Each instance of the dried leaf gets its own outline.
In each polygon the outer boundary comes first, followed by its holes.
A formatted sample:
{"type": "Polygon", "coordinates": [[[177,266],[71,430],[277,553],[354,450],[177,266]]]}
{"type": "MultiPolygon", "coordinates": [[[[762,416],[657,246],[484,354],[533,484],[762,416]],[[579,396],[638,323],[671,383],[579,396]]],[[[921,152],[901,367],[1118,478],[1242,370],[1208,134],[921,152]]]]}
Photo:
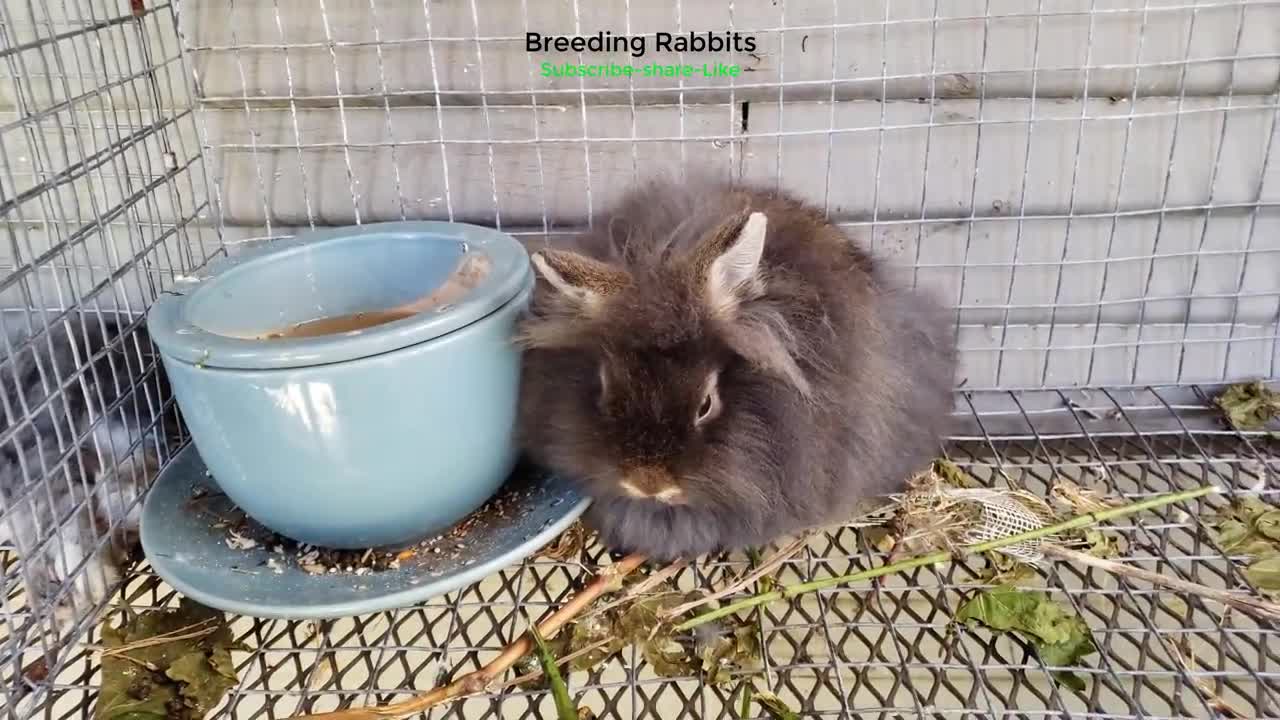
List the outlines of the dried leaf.
{"type": "Polygon", "coordinates": [[[987,561],[987,566],[980,578],[984,584],[993,585],[1023,585],[1039,578],[1039,574],[1034,566],[1025,563],[1005,554],[993,551],[983,554],[987,561]]]}
{"type": "Polygon", "coordinates": [[[659,677],[690,677],[697,671],[698,667],[689,649],[670,632],[669,626],[663,623],[660,613],[695,598],[694,594],[664,592],[656,596],[639,599],[622,612],[615,627],[615,633],[627,642],[640,644],[643,657],[659,677]]]}
{"type": "Polygon", "coordinates": [[[759,642],[759,629],[755,623],[744,623],[733,626],[728,632],[717,626],[712,627],[714,634],[708,637],[704,636],[698,644],[699,669],[705,682],[709,685],[717,685],[732,679],[734,674],[758,671],[761,667],[761,650],[759,642]]]}
{"type": "Polygon", "coordinates": [[[884,554],[892,552],[897,543],[897,540],[893,533],[887,528],[881,527],[872,527],[862,530],[863,535],[869,547],[875,551],[884,554]]]}
{"type": "Polygon", "coordinates": [[[699,597],[696,593],[684,593],[671,591],[668,585],[663,592],[647,597],[639,598],[623,610],[617,621],[616,633],[629,642],[642,642],[648,639],[662,623],[661,613],[685,603],[695,600],[699,597]]]}
{"type": "MultiPolygon", "coordinates": [[[[722,683],[734,673],[748,672],[760,666],[758,630],[754,624],[717,625],[691,634],[674,634],[672,629],[683,617],[665,618],[666,612],[675,607],[701,598],[698,593],[677,591],[669,582],[662,582],[641,595],[613,607],[590,613],[567,625],[553,638],[545,642],[557,658],[582,652],[567,665],[571,671],[588,671],[629,645],[636,645],[646,662],[658,676],[668,678],[701,676],[710,684],[722,683]]],[[[537,666],[527,658],[516,665],[516,671],[522,675],[532,672],[537,666]]],[[[546,678],[535,678],[521,684],[525,689],[547,688],[546,678]]],[[[624,591],[636,585],[637,580],[629,578],[619,590],[624,591]]],[[[611,598],[605,596],[606,606],[611,598]]]]}
{"type": "MultiPolygon", "coordinates": [[[[631,602],[602,612],[592,612],[567,625],[553,638],[546,641],[557,657],[580,653],[567,664],[570,671],[589,671],[632,643],[639,643],[643,652],[646,643],[662,624],[658,616],[659,612],[692,599],[695,595],[677,592],[666,583],[654,587],[653,592],[635,599],[631,602]]],[[[628,589],[644,579],[642,573],[632,573],[636,578],[628,576],[615,592],[628,589]]],[[[527,689],[543,689],[547,687],[545,677],[526,681],[520,685],[527,689]]],[[[537,666],[533,659],[526,659],[517,664],[516,671],[526,675],[537,666]]],[[[611,598],[605,596],[606,605],[611,598]]]]}
{"type": "MultiPolygon", "coordinates": [[[[1075,612],[1054,602],[1043,592],[1022,590],[1010,587],[1002,587],[978,593],[959,608],[955,619],[970,625],[981,624],[998,631],[1017,633],[1031,644],[1041,661],[1050,667],[1069,667],[1077,665],[1078,660],[1097,651],[1087,625],[1075,612]]],[[[1061,683],[1074,689],[1083,688],[1083,681],[1070,673],[1058,672],[1054,677],[1061,683]]]]}
{"type": "Polygon", "coordinates": [[[1124,505],[1124,499],[1110,496],[1101,491],[1085,488],[1068,478],[1059,476],[1051,489],[1051,495],[1069,507],[1073,515],[1082,515],[1124,505]]]}
{"type": "Polygon", "coordinates": [[[537,556],[560,561],[568,561],[580,557],[590,537],[591,533],[579,521],[572,524],[561,533],[554,542],[550,543],[539,551],[537,556]]]}
{"type": "Polygon", "coordinates": [[[1082,546],[1078,548],[1081,552],[1100,558],[1111,558],[1121,555],[1120,539],[1095,528],[1085,528],[1079,535],[1079,541],[1082,546]]]}
{"type": "Polygon", "coordinates": [[[1262,428],[1266,423],[1280,415],[1280,393],[1269,389],[1260,381],[1241,383],[1230,386],[1213,401],[1223,411],[1225,419],[1230,426],[1238,430],[1256,430],[1262,428]]]}
{"type": "Polygon", "coordinates": [[[556,660],[535,624],[531,624],[529,631],[535,642],[537,652],[544,676],[548,679],[556,708],[558,720],[578,720],[579,716],[578,710],[569,694],[567,686],[557,667],[556,660]]]}
{"type": "Polygon", "coordinates": [[[789,707],[776,695],[771,692],[756,689],[754,696],[754,701],[767,711],[769,715],[776,720],[799,720],[799,715],[789,707]]]}
{"type": "MultiPolygon", "coordinates": [[[[760,592],[765,593],[770,592],[778,585],[775,579],[766,575],[761,577],[756,581],[760,592]]],[[[748,556],[751,561],[752,568],[758,568],[763,562],[762,556],[758,548],[751,547],[747,551],[748,556]]]]}
{"type": "Polygon", "coordinates": [[[562,631],[558,637],[565,637],[568,646],[563,649],[562,655],[578,652],[603,641],[604,644],[570,661],[570,670],[575,671],[588,671],[627,645],[627,641],[616,634],[612,617],[604,613],[584,618],[572,624],[571,628],[562,631]]]}
{"type": "Polygon", "coordinates": [[[162,609],[129,616],[119,629],[105,624],[100,629],[103,645],[108,649],[122,649],[114,653],[105,653],[103,658],[101,691],[94,711],[96,720],[146,720],[150,718],[202,718],[238,680],[229,651],[245,649],[235,642],[222,613],[185,598],[176,609],[162,609]]]}
{"type": "Polygon", "coordinates": [[[41,657],[35,660],[23,669],[22,677],[30,683],[40,683],[47,679],[49,672],[45,658],[41,657]]]}
{"type": "Polygon", "coordinates": [[[687,648],[667,632],[659,632],[643,641],[642,653],[645,660],[660,678],[692,677],[698,669],[687,648]]]}
{"type": "Polygon", "coordinates": [[[958,488],[976,488],[983,487],[983,485],[951,461],[943,458],[938,458],[933,461],[933,471],[951,486],[958,488]]]}

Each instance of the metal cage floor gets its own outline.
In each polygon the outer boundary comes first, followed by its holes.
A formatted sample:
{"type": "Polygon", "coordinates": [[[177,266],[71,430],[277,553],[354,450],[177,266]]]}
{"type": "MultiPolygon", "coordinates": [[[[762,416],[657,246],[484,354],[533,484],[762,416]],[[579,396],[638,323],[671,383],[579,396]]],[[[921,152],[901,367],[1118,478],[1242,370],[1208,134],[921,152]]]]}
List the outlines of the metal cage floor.
{"type": "MultiPolygon", "coordinates": [[[[964,365],[949,456],[983,483],[1008,482],[1042,496],[1059,475],[1133,499],[1213,482],[1228,490],[1280,495],[1278,433],[1227,431],[1207,405],[1217,383],[1280,375],[1280,34],[1280,0],[877,0],[873,2],[522,2],[497,13],[473,1],[0,0],[0,22],[0,325],[47,333],[76,313],[140,317],[159,295],[221,254],[316,227],[401,219],[466,220],[549,241],[578,230],[634,181],[658,171],[699,169],[794,190],[954,306],[964,365]],[[744,73],[725,83],[680,78],[643,81],[537,76],[538,62],[582,60],[582,54],[532,57],[522,46],[527,30],[589,33],[600,26],[636,35],[714,29],[756,34],[760,52],[725,56],[744,73]]],[[[1083,693],[1061,686],[1021,641],[952,624],[959,603],[982,581],[975,564],[964,561],[774,603],[756,610],[766,666],[761,682],[806,718],[1211,718],[1219,701],[1247,717],[1280,719],[1280,631],[1196,599],[1057,563],[1042,566],[1042,585],[1088,621],[1101,652],[1087,658],[1083,693]]],[[[233,630],[252,650],[234,655],[241,678],[217,716],[257,720],[390,701],[483,665],[535,617],[563,601],[609,554],[591,546],[575,561],[530,560],[424,605],[321,623],[235,618],[233,630]]],[[[54,608],[29,606],[13,549],[0,547],[0,719],[91,718],[101,679],[97,625],[122,611],[174,605],[179,598],[139,561],[115,590],[102,619],[76,606],[74,630],[55,640],[38,639],[54,608]]],[[[631,649],[569,682],[575,695],[602,718],[737,718],[735,687],[659,678],[631,649]]],[[[1248,592],[1238,562],[1215,545],[1202,517],[1228,500],[1222,495],[1168,508],[1112,528],[1130,540],[1129,563],[1212,586],[1248,592]]],[[[884,560],[846,526],[817,536],[775,575],[785,584],[874,566],[884,560]]],[[[550,718],[547,694],[513,690],[433,709],[430,718],[550,718]]],[[[159,364],[128,341],[129,358],[109,379],[173,412],[177,404],[158,386],[159,364]]],[[[739,555],[704,559],[676,577],[682,588],[713,587],[746,565],[739,555]]],[[[46,492],[70,464],[70,444],[58,466],[23,471],[24,493],[46,492]]],[[[31,427],[31,409],[0,408],[0,444],[31,427]]],[[[187,441],[178,424],[152,416],[169,441],[187,441]]],[[[39,541],[52,544],[62,528],[46,527],[39,541]]]]}
{"type": "MultiPolygon", "coordinates": [[[[1280,630],[1196,599],[1057,562],[1041,564],[1044,589],[1086,618],[1100,652],[1086,659],[1086,690],[1078,693],[1051,681],[1044,667],[1022,642],[952,624],[957,605],[983,582],[973,563],[962,561],[769,604],[757,609],[765,667],[762,682],[804,717],[1211,718],[1218,700],[1254,718],[1280,718],[1280,630]]],[[[1131,499],[1212,483],[1229,490],[1280,494],[1280,435],[1274,432],[1241,433],[1225,430],[1205,403],[1211,393],[1199,387],[957,393],[957,432],[946,453],[984,484],[1006,480],[1041,496],[1060,475],[1131,499]]],[[[240,681],[216,716],[250,720],[392,701],[483,665],[525,628],[526,614],[537,617],[561,603],[609,554],[589,545],[575,561],[530,560],[419,606],[325,622],[235,619],[232,627],[252,651],[236,655],[240,681]]],[[[601,718],[738,718],[736,683],[712,687],[697,679],[673,680],[658,678],[632,647],[589,672],[569,675],[570,691],[601,718]]],[[[1219,495],[1170,507],[1112,527],[1130,543],[1123,561],[1211,586],[1249,591],[1234,563],[1215,546],[1201,518],[1226,500],[1219,495]]],[[[27,702],[44,702],[41,716],[58,720],[91,716],[98,676],[95,630],[78,639],[27,702]]],[[[783,584],[872,567],[883,560],[847,526],[817,535],[774,575],[783,584]]],[[[550,694],[512,689],[435,708],[429,718],[540,718],[554,716],[550,694]]],[[[176,596],[143,565],[136,567],[113,600],[139,609],[176,604],[176,596]]],[[[680,571],[675,584],[690,589],[716,585],[745,566],[745,555],[705,559],[680,571]]],[[[3,681],[13,686],[12,664],[4,664],[3,681]]],[[[9,607],[21,606],[22,598],[11,591],[9,607]]]]}

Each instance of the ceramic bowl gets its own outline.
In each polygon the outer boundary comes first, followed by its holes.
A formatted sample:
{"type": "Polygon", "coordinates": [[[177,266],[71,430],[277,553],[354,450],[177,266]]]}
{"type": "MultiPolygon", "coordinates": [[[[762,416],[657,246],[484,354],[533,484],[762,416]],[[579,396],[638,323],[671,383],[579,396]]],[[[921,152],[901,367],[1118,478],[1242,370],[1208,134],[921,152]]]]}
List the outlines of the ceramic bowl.
{"type": "Polygon", "coordinates": [[[405,544],[451,525],[484,503],[502,484],[518,458],[514,437],[521,355],[512,338],[515,322],[527,304],[534,282],[526,251],[512,236],[488,228],[443,222],[407,222],[322,230],[249,249],[215,262],[197,277],[180,278],[175,292],[162,295],[148,312],[148,325],[196,447],[219,486],[234,503],[267,528],[300,541],[337,549],[405,544]],[[319,318],[378,311],[409,303],[439,287],[467,252],[485,254],[491,266],[486,276],[454,302],[385,324],[321,336],[260,339],[268,333],[319,318]]]}

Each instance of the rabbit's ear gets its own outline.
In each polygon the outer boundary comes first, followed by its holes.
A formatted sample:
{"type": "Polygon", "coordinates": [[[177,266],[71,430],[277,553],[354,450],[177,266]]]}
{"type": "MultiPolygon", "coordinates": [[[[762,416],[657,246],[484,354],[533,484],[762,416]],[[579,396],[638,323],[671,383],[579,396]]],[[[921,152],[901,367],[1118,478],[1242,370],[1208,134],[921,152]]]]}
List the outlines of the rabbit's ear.
{"type": "Polygon", "coordinates": [[[713,309],[719,313],[732,314],[740,302],[763,294],[763,283],[758,271],[767,232],[767,217],[762,211],[748,214],[744,211],[721,225],[702,241],[695,254],[694,263],[696,276],[704,285],[704,295],[713,309]]]}
{"type": "Polygon", "coordinates": [[[616,292],[629,283],[630,279],[627,273],[606,263],[570,251],[545,249],[532,255],[531,260],[540,275],[549,282],[553,289],[563,297],[577,304],[584,311],[594,311],[606,297],[616,292]]]}

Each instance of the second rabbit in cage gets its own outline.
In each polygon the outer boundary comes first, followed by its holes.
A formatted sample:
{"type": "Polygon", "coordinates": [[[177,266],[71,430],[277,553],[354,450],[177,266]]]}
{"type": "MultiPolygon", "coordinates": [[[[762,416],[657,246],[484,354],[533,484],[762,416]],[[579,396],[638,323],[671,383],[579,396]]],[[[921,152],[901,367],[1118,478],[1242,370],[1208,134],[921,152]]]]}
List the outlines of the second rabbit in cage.
{"type": "Polygon", "coordinates": [[[33,332],[24,325],[7,330],[0,363],[0,384],[4,403],[0,418],[0,503],[0,543],[14,546],[20,559],[29,608],[52,606],[61,623],[89,612],[120,579],[123,565],[136,543],[142,494],[160,467],[160,423],[153,422],[159,399],[128,380],[128,372],[139,368],[125,356],[135,347],[129,336],[145,337],[141,327],[126,335],[122,321],[102,315],[73,313],[62,320],[33,332]]]}

